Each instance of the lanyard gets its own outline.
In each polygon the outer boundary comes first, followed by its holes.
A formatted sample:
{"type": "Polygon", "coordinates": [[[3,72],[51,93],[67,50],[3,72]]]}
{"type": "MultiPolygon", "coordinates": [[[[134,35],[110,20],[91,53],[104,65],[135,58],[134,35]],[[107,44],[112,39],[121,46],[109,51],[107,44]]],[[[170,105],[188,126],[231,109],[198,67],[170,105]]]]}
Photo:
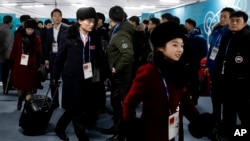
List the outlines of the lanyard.
{"type": "Polygon", "coordinates": [[[225,56],[226,56],[228,51],[229,45],[231,41],[231,39],[230,39],[227,44],[227,46],[225,52],[225,56]]]}
{"type": "MultiPolygon", "coordinates": [[[[90,61],[91,56],[90,49],[91,45],[90,47],[91,40],[89,36],[88,37],[88,48],[89,46],[88,51],[89,55],[88,59],[89,57],[89,63],[90,61]]],[[[85,47],[83,47],[83,63],[85,63],[85,47]]],[[[84,46],[83,38],[83,36],[81,33],[80,35],[84,46]]]]}
{"type": "MultiPolygon", "coordinates": [[[[166,81],[162,74],[161,70],[158,68],[159,73],[160,72],[164,85],[165,88],[168,101],[169,101],[169,93],[166,81]]],[[[169,112],[171,115],[170,105],[169,107],[169,112]]]]}
{"type": "Polygon", "coordinates": [[[220,44],[221,39],[222,35],[221,33],[217,38],[215,42],[215,43],[218,47],[220,44]]]}

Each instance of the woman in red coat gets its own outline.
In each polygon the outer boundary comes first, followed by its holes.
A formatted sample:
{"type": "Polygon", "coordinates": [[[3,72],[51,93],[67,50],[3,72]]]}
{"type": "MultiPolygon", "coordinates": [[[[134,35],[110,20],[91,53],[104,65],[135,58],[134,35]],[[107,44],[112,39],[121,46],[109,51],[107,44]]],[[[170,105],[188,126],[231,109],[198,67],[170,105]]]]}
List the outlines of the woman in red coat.
{"type": "Polygon", "coordinates": [[[15,36],[11,53],[10,54],[10,58],[13,62],[11,81],[13,85],[18,91],[18,95],[19,97],[18,102],[17,109],[20,110],[22,106],[22,102],[23,96],[27,96],[25,98],[26,101],[30,101],[32,96],[32,90],[37,89],[37,81],[38,77],[37,73],[38,69],[38,57],[40,56],[41,52],[41,42],[39,37],[35,34],[34,30],[36,29],[37,25],[35,21],[36,20],[30,19],[25,21],[24,30],[22,33],[19,33],[15,36]]]}
{"type": "MultiPolygon", "coordinates": [[[[142,139],[137,139],[144,141],[169,141],[175,140],[175,136],[179,136],[179,140],[183,140],[183,128],[182,120],[183,114],[191,121],[198,117],[199,113],[190,99],[190,95],[188,87],[188,76],[185,68],[179,60],[183,52],[184,40],[184,35],[180,26],[173,22],[169,22],[161,24],[155,28],[151,35],[151,42],[154,50],[150,57],[149,62],[139,68],[128,93],[123,102],[123,112],[124,122],[127,128],[127,138],[131,137],[131,134],[141,134],[143,135],[142,139]],[[140,102],[144,103],[142,106],[141,123],[141,129],[137,130],[135,126],[136,122],[136,109],[140,102]]],[[[135,136],[133,136],[131,140],[134,140],[135,136]]]]}

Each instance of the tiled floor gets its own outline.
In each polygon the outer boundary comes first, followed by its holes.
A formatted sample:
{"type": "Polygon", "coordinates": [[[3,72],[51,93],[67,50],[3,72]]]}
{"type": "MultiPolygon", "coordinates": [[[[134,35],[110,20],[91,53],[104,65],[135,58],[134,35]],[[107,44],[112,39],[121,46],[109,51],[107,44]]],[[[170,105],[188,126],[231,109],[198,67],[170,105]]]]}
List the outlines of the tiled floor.
{"type": "MultiPolygon", "coordinates": [[[[55,134],[53,131],[55,125],[58,119],[62,113],[64,109],[59,108],[55,110],[51,119],[50,124],[47,130],[46,129],[46,134],[37,136],[27,136],[23,135],[18,124],[19,117],[21,112],[16,109],[17,99],[17,92],[13,90],[9,91],[9,95],[3,95],[2,92],[2,86],[0,86],[0,141],[60,141],[60,140],[55,134]]],[[[104,141],[109,137],[112,135],[107,135],[103,134],[100,132],[103,128],[107,128],[111,126],[112,124],[111,116],[107,113],[100,115],[96,126],[91,128],[88,128],[87,131],[90,137],[90,141],[104,141]]],[[[202,97],[199,99],[199,103],[196,107],[202,112],[211,112],[211,102],[209,97],[202,97]]],[[[206,138],[196,139],[191,136],[188,131],[187,128],[188,121],[184,118],[184,125],[185,141],[204,141],[209,140],[206,138]]],[[[73,128],[71,123],[66,132],[70,136],[70,141],[77,141],[77,139],[74,133],[73,128]]],[[[38,90],[38,94],[45,94],[48,88],[48,83],[47,81],[43,83],[44,89],[42,90],[38,90]]],[[[109,102],[109,93],[107,93],[107,109],[111,111],[111,108],[109,102]]]]}

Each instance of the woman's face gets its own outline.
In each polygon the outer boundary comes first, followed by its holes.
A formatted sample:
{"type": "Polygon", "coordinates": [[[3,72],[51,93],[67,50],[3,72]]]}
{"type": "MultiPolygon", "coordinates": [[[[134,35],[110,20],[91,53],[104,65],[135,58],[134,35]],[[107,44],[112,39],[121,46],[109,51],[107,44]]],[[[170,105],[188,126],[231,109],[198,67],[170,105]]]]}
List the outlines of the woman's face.
{"type": "Polygon", "coordinates": [[[174,39],[173,39],[167,42],[164,47],[161,47],[157,50],[161,51],[165,58],[166,59],[173,61],[178,61],[183,53],[184,50],[183,45],[184,47],[183,39],[181,38],[176,38],[174,39]]]}
{"type": "Polygon", "coordinates": [[[34,29],[32,28],[25,28],[26,34],[28,35],[32,35],[34,31],[34,29]]]}

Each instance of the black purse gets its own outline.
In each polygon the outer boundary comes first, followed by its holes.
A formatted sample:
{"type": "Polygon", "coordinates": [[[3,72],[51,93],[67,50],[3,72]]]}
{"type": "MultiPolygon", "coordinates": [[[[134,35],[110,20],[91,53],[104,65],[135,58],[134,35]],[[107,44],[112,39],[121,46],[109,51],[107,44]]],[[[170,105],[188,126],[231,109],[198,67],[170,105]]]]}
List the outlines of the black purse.
{"type": "Polygon", "coordinates": [[[48,68],[47,70],[43,64],[42,63],[38,69],[38,76],[39,78],[43,83],[46,79],[47,81],[48,75],[48,68]]]}

